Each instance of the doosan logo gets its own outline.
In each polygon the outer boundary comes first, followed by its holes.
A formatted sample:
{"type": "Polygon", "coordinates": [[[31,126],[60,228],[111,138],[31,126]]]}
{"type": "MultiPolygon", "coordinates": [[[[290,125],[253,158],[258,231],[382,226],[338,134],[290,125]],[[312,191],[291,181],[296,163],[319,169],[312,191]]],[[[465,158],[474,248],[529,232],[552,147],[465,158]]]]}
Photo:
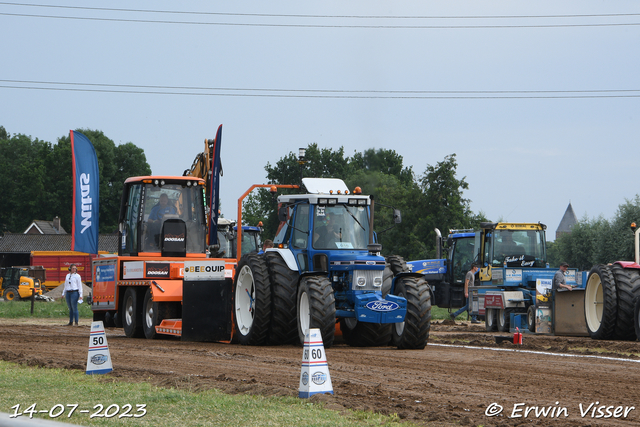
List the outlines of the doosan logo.
{"type": "Polygon", "coordinates": [[[82,234],[87,228],[91,227],[92,223],[92,199],[89,197],[90,193],[90,174],[83,173],[80,177],[80,186],[82,199],[81,203],[82,209],[81,215],[82,219],[81,223],[83,227],[80,233],[82,234]]]}

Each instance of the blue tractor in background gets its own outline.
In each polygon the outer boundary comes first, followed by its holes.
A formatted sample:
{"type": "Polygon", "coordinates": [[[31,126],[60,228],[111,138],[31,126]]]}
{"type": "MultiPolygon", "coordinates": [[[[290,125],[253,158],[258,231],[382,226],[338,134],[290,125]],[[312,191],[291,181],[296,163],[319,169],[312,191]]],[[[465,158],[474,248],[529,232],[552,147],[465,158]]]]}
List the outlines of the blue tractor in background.
{"type": "MultiPolygon", "coordinates": [[[[403,259],[397,256],[380,256],[382,248],[372,230],[374,203],[370,196],[362,195],[358,187],[351,193],[341,179],[304,178],[302,182],[308,193],[278,196],[280,225],[274,241],[274,247],[263,254],[246,254],[239,261],[235,282],[234,303],[235,337],[243,344],[255,345],[268,344],[303,343],[305,334],[309,328],[320,328],[325,348],[333,344],[337,322],[346,343],[352,346],[379,346],[392,344],[402,349],[423,349],[427,343],[430,329],[431,309],[430,290],[422,274],[412,273],[403,259]]],[[[400,212],[394,209],[394,221],[400,223],[400,212]]]]}
{"type": "MultiPolygon", "coordinates": [[[[545,232],[546,226],[540,223],[496,223],[486,222],[480,224],[480,230],[452,230],[447,239],[447,249],[446,258],[438,255],[437,259],[413,261],[408,263],[412,271],[424,274],[434,294],[434,305],[445,308],[461,307],[465,304],[464,289],[465,275],[474,261],[479,267],[474,286],[469,288],[470,314],[485,318],[486,331],[508,332],[515,326],[534,332],[536,328],[536,319],[546,315],[544,310],[536,310],[551,307],[551,282],[557,269],[549,268],[547,261],[545,232]]],[[[570,268],[565,274],[567,285],[583,289],[583,275],[570,268]]],[[[438,254],[442,254],[440,233],[436,229],[438,254]]]]}

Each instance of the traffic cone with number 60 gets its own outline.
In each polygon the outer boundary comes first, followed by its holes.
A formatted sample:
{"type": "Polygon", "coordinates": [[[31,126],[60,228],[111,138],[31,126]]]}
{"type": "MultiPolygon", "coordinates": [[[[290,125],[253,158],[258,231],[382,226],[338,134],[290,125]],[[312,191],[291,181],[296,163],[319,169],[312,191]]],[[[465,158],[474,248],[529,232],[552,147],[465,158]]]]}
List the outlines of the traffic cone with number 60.
{"type": "Polygon", "coordinates": [[[321,334],[319,329],[310,329],[305,336],[303,351],[302,366],[299,387],[299,398],[307,398],[315,394],[324,393],[333,394],[332,386],[321,334]]]}

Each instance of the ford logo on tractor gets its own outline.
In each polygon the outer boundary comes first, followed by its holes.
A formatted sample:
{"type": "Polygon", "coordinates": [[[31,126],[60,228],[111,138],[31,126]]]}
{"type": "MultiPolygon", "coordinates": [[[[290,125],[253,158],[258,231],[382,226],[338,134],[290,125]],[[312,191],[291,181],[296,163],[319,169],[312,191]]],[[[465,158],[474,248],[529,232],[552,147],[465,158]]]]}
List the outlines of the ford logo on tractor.
{"type": "Polygon", "coordinates": [[[388,312],[396,310],[400,307],[397,303],[389,301],[371,301],[364,306],[372,311],[383,312],[388,312]]]}

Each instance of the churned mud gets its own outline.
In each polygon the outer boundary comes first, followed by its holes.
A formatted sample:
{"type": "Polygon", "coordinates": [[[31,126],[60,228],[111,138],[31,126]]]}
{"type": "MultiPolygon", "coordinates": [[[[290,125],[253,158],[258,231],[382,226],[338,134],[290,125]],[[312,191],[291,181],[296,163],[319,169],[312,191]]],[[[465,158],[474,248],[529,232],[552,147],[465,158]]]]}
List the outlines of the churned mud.
{"type": "MultiPolygon", "coordinates": [[[[309,400],[322,402],[332,410],[357,409],[389,414],[423,425],[513,426],[522,425],[584,426],[589,425],[630,426],[640,424],[640,342],[595,341],[587,338],[524,335],[523,345],[515,346],[509,342],[496,343],[496,337],[509,335],[484,332],[484,325],[447,321],[433,322],[429,344],[424,350],[410,351],[389,347],[367,348],[351,348],[339,341],[326,351],[334,395],[315,395],[309,400]]],[[[214,388],[233,394],[244,393],[277,396],[297,396],[303,347],[251,347],[227,344],[182,342],[176,339],[151,340],[126,338],[122,329],[106,329],[114,371],[104,376],[103,381],[146,381],[162,386],[186,389],[194,392],[214,388]]],[[[66,327],[63,320],[0,319],[0,359],[35,366],[85,370],[89,338],[90,320],[83,320],[80,327],[66,327]]]]}

